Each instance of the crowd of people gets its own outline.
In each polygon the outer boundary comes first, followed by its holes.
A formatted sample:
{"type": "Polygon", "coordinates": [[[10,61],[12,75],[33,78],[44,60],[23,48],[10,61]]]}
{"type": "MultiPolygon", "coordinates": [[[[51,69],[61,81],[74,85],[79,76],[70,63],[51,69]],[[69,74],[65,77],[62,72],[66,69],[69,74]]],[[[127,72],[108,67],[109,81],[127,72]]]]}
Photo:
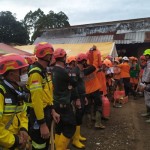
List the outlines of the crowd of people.
{"type": "MultiPolygon", "coordinates": [[[[83,122],[83,117],[85,117],[87,128],[103,129],[107,128],[102,124],[103,112],[103,97],[108,97],[113,100],[113,107],[121,107],[121,104],[124,98],[128,99],[128,95],[132,95],[135,100],[138,94],[144,94],[147,113],[141,114],[143,117],[150,116],[150,49],[145,50],[143,55],[139,59],[135,57],[118,57],[114,58],[110,56],[103,58],[100,52],[94,44],[86,53],[81,53],[76,56],[67,56],[66,51],[62,48],[54,49],[52,45],[46,42],[40,42],[35,47],[35,57],[25,57],[18,54],[7,54],[0,57],[0,120],[0,149],[26,149],[29,142],[31,142],[31,150],[48,150],[51,143],[51,145],[55,142],[55,150],[67,150],[69,143],[80,149],[86,148],[83,142],[87,140],[86,137],[81,136],[81,126],[83,122]],[[54,128],[54,133],[51,131],[51,126],[52,122],[55,122],[54,128]],[[52,137],[54,135],[54,141],[52,137]]],[[[146,122],[150,122],[149,118],[146,122]]]]}

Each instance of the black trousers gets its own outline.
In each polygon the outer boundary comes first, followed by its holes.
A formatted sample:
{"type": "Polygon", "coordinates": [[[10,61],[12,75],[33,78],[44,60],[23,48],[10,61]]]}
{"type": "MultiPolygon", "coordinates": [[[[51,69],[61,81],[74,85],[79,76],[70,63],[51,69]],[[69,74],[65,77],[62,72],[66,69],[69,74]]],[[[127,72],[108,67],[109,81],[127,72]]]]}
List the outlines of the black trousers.
{"type": "Polygon", "coordinates": [[[84,116],[85,106],[85,95],[81,95],[79,96],[81,103],[81,108],[76,108],[75,117],[76,115],[76,125],[79,126],[82,124],[83,116],[84,116]]]}
{"type": "MultiPolygon", "coordinates": [[[[35,144],[32,144],[32,150],[48,150],[49,144],[49,140],[51,139],[45,139],[41,138],[40,127],[38,127],[39,125],[37,124],[35,129],[35,123],[37,123],[34,111],[31,107],[30,111],[29,122],[29,134],[31,138],[32,142],[36,143],[37,146],[38,143],[39,147],[43,147],[41,148],[35,148],[34,146],[35,144]],[[45,146],[45,147],[43,146],[44,144],[45,146]]],[[[50,106],[46,106],[48,107],[44,108],[44,114],[46,123],[50,131],[51,122],[52,122],[51,110],[50,106]]]]}
{"type": "Polygon", "coordinates": [[[71,103],[69,106],[62,108],[58,107],[60,106],[55,106],[55,108],[56,112],[60,114],[60,121],[57,125],[56,123],[55,132],[55,133],[60,135],[61,133],[66,137],[70,139],[74,134],[76,129],[76,122],[75,115],[73,111],[73,109],[71,105],[71,103]]]}
{"type": "Polygon", "coordinates": [[[128,96],[129,94],[130,91],[132,95],[135,96],[135,92],[132,88],[132,86],[130,82],[130,77],[128,78],[123,78],[124,87],[125,91],[125,95],[128,96]]]}
{"type": "Polygon", "coordinates": [[[90,114],[91,112],[91,107],[93,103],[94,105],[94,110],[97,111],[102,112],[102,101],[101,94],[99,90],[96,91],[89,94],[87,94],[88,104],[89,105],[85,106],[85,112],[86,114],[90,114]]]}

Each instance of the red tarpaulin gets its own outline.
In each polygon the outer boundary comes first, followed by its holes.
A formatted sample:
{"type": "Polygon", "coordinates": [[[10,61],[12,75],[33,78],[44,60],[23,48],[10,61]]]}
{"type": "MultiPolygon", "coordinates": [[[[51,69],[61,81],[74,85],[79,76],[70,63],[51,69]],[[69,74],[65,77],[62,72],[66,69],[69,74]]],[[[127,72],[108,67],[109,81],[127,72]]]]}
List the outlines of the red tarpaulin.
{"type": "Polygon", "coordinates": [[[33,55],[33,54],[23,51],[8,45],[3,43],[0,43],[0,55],[12,53],[16,53],[22,55],[26,55],[30,56],[33,55]]]}

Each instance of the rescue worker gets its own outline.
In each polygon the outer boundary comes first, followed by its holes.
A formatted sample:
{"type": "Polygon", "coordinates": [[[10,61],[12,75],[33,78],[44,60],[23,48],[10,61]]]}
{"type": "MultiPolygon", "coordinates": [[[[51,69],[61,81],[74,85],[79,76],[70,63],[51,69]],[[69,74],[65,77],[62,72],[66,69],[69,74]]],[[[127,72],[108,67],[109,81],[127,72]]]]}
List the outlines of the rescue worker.
{"type": "MultiPolygon", "coordinates": [[[[150,116],[150,49],[147,49],[145,50],[143,55],[144,55],[147,61],[147,64],[145,68],[144,67],[144,71],[142,77],[142,83],[140,84],[141,88],[141,91],[144,91],[144,97],[147,110],[147,112],[143,114],[141,114],[141,116],[146,117],[150,116]]],[[[145,121],[148,123],[150,123],[150,119],[149,119],[145,121]]]]}
{"type": "Polygon", "coordinates": [[[139,75],[141,80],[143,74],[144,68],[145,68],[147,63],[146,60],[145,56],[143,55],[141,56],[140,57],[140,74],[139,75]]]}
{"type": "Polygon", "coordinates": [[[114,89],[117,90],[121,90],[122,88],[122,84],[120,79],[121,77],[120,76],[121,70],[118,66],[119,62],[116,58],[114,61],[113,70],[113,79],[115,80],[114,89]]]}
{"type": "Polygon", "coordinates": [[[55,134],[55,142],[56,150],[66,150],[71,138],[72,138],[75,132],[76,128],[76,121],[72,106],[70,102],[71,95],[71,91],[74,86],[75,88],[76,83],[71,76],[70,76],[65,67],[66,59],[66,55],[67,55],[64,49],[60,48],[59,48],[55,50],[53,55],[56,61],[56,63],[52,71],[52,78],[54,90],[53,95],[54,93],[54,103],[56,111],[60,114],[60,121],[57,125],[56,123],[55,134]]]}
{"type": "Polygon", "coordinates": [[[38,59],[38,61],[34,63],[34,64],[28,74],[29,76],[28,85],[31,95],[32,108],[30,110],[30,131],[29,129],[30,136],[32,140],[32,150],[48,150],[49,145],[50,131],[50,127],[52,119],[53,118],[58,124],[60,115],[56,113],[53,106],[53,91],[52,82],[50,77],[47,72],[46,67],[48,67],[50,64],[53,52],[54,51],[52,45],[46,42],[41,42],[35,46],[35,53],[34,53],[38,59]]]}
{"type": "Polygon", "coordinates": [[[130,82],[132,86],[133,90],[136,90],[138,84],[139,72],[140,69],[138,64],[137,63],[137,58],[133,57],[129,58],[131,59],[130,68],[130,82]]]}
{"type": "Polygon", "coordinates": [[[133,95],[135,100],[136,96],[136,94],[134,90],[132,88],[130,82],[130,68],[129,61],[128,57],[124,56],[122,59],[123,61],[124,62],[118,65],[121,69],[121,77],[124,85],[125,95],[125,96],[129,96],[129,92],[131,92],[133,95]]]}
{"type": "Polygon", "coordinates": [[[94,44],[92,48],[90,48],[90,49],[87,53],[88,60],[90,65],[94,65],[97,69],[98,68],[102,65],[101,54],[100,52],[94,44]]]}
{"type": "Polygon", "coordinates": [[[85,91],[84,76],[83,70],[83,66],[82,65],[82,69],[78,62],[76,66],[76,58],[73,56],[71,56],[67,58],[67,62],[69,69],[70,67],[69,71],[75,78],[77,82],[76,87],[72,89],[71,96],[71,102],[72,100],[75,108],[76,124],[77,122],[76,130],[75,135],[74,133],[72,144],[77,148],[82,149],[80,148],[85,148],[85,145],[80,142],[82,141],[86,141],[86,138],[81,136],[80,133],[82,121],[84,113],[85,104],[87,103],[87,100],[85,96],[86,95],[85,91]]]}
{"type": "Polygon", "coordinates": [[[97,75],[100,85],[100,91],[102,95],[106,96],[107,95],[107,91],[106,80],[106,74],[105,73],[107,68],[105,64],[104,65],[104,61],[99,69],[98,68],[97,75]]]}
{"type": "Polygon", "coordinates": [[[107,92],[107,93],[112,95],[113,90],[112,81],[113,73],[112,64],[111,60],[107,59],[106,58],[103,62],[103,65],[104,63],[106,67],[105,70],[106,68],[105,74],[106,78],[107,92]]]}
{"type": "Polygon", "coordinates": [[[95,114],[96,112],[95,121],[95,125],[94,127],[98,129],[103,129],[106,127],[101,124],[102,110],[102,102],[101,95],[100,90],[99,92],[100,87],[96,72],[96,67],[92,65],[88,65],[87,62],[87,55],[82,53],[78,55],[76,60],[78,64],[82,65],[83,69],[85,85],[86,94],[88,101],[88,106],[87,104],[85,112],[90,123],[91,119],[91,106],[94,101],[95,114]]]}
{"type": "Polygon", "coordinates": [[[13,150],[17,148],[23,149],[27,146],[26,145],[28,138],[28,120],[26,112],[26,108],[27,108],[24,102],[24,101],[26,97],[24,92],[20,86],[20,84],[26,83],[24,82],[27,81],[27,72],[28,64],[26,60],[21,56],[17,54],[8,54],[10,55],[5,55],[1,56],[0,61],[0,75],[2,75],[2,79],[0,82],[0,149],[9,149],[13,150]]]}

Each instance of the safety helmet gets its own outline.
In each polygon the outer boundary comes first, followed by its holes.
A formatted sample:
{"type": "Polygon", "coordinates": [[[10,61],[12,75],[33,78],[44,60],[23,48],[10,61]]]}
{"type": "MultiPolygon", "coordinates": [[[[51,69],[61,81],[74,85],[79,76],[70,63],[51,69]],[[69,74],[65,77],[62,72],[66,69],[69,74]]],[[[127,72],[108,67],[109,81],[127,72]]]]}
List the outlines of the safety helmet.
{"type": "Polygon", "coordinates": [[[0,58],[0,74],[3,74],[10,70],[15,70],[23,68],[28,66],[29,65],[26,60],[26,59],[21,56],[17,54],[11,54],[7,55],[2,55],[0,58]]]}
{"type": "Polygon", "coordinates": [[[42,58],[49,54],[53,54],[54,50],[52,45],[46,42],[42,42],[38,43],[35,47],[34,52],[34,54],[37,56],[35,57],[42,58]]]}
{"type": "Polygon", "coordinates": [[[81,53],[77,55],[76,60],[77,62],[81,62],[83,60],[87,60],[87,55],[83,53],[81,53]]]}
{"type": "Polygon", "coordinates": [[[146,49],[143,54],[145,56],[146,55],[150,55],[150,49],[146,49]]]}
{"type": "Polygon", "coordinates": [[[130,58],[128,59],[133,61],[135,57],[131,56],[132,57],[128,57],[130,58]]]}
{"type": "Polygon", "coordinates": [[[129,58],[125,56],[122,58],[124,61],[129,61],[129,58]]]}
{"type": "Polygon", "coordinates": [[[140,60],[146,60],[145,56],[143,54],[141,57],[140,55],[140,60]]]}
{"type": "Polygon", "coordinates": [[[36,56],[22,56],[27,60],[28,64],[32,64],[38,60],[36,56]]]}
{"type": "Polygon", "coordinates": [[[53,55],[55,59],[64,57],[65,55],[66,57],[66,51],[65,50],[61,48],[57,48],[54,52],[53,55]]]}
{"type": "Polygon", "coordinates": [[[109,59],[105,59],[103,62],[103,64],[104,64],[108,67],[112,67],[112,63],[109,59]]]}
{"type": "Polygon", "coordinates": [[[68,64],[72,62],[72,61],[76,61],[76,57],[74,56],[69,56],[67,59],[66,63],[68,63],[68,64]]]}
{"type": "Polygon", "coordinates": [[[138,60],[135,56],[133,60],[136,61],[138,60]]]}

